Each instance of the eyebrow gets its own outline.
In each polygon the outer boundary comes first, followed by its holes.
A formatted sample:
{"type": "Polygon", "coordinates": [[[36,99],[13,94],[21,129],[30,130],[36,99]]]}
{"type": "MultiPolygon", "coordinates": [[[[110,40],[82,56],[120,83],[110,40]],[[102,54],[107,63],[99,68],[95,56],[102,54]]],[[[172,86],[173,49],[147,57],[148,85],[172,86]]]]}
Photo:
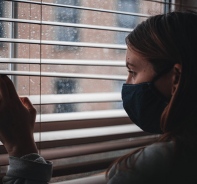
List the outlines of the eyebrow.
{"type": "Polygon", "coordinates": [[[126,67],[129,68],[129,65],[133,67],[137,67],[133,64],[128,62],[126,62],[126,67]]]}

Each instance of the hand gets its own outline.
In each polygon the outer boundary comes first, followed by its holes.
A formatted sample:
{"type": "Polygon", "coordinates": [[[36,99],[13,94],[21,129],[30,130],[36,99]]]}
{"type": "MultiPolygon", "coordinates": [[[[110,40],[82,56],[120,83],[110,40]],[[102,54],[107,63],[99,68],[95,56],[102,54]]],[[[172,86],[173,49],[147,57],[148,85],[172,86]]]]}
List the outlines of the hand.
{"type": "Polygon", "coordinates": [[[7,76],[0,76],[0,140],[4,145],[10,157],[11,156],[20,157],[27,154],[32,153],[37,153],[37,149],[36,145],[34,141],[33,133],[35,120],[36,116],[36,111],[31,103],[28,98],[19,98],[12,82],[7,76]]]}

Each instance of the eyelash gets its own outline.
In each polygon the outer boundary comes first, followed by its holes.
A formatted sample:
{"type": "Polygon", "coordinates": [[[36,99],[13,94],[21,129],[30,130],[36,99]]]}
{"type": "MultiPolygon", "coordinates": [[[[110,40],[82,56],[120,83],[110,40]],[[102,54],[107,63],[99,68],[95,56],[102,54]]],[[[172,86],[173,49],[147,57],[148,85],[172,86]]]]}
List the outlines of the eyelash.
{"type": "Polygon", "coordinates": [[[131,77],[135,77],[136,73],[136,72],[129,70],[127,71],[133,76],[131,77]]]}

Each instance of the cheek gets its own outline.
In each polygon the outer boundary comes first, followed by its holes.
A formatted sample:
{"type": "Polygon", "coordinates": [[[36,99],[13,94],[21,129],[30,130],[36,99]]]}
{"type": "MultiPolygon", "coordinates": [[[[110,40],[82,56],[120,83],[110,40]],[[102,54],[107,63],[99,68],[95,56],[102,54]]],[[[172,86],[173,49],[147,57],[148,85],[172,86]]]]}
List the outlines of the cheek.
{"type": "Polygon", "coordinates": [[[172,87],[172,82],[169,76],[165,76],[167,77],[163,77],[157,80],[154,84],[157,90],[168,99],[172,98],[171,97],[172,87]]]}

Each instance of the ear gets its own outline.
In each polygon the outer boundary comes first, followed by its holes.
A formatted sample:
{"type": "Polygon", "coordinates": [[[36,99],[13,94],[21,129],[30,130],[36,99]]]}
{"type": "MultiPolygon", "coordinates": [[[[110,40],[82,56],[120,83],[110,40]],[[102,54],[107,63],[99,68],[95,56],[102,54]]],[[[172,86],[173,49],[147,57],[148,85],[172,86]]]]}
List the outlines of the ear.
{"type": "Polygon", "coordinates": [[[173,96],[175,93],[178,87],[179,83],[182,70],[182,65],[180,64],[175,64],[173,68],[172,81],[172,88],[171,95],[173,96]]]}

